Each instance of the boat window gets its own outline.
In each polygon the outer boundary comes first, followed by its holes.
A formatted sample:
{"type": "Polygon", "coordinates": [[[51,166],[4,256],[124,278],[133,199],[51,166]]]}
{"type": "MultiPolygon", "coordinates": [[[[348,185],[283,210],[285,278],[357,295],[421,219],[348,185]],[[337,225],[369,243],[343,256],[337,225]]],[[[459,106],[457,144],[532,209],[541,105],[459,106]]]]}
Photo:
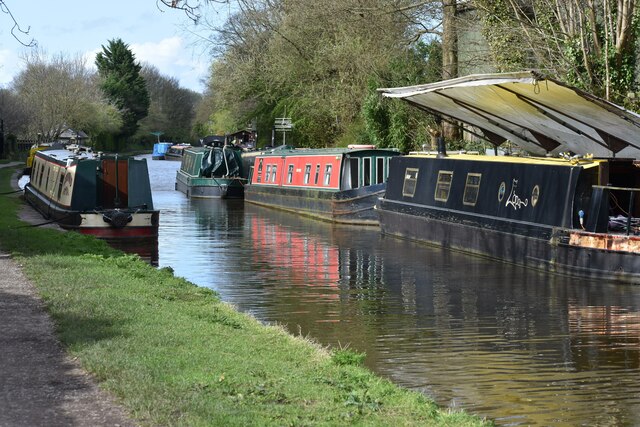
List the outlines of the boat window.
{"type": "Polygon", "coordinates": [[[291,163],[288,167],[287,182],[288,184],[292,183],[293,173],[294,169],[294,165],[292,164],[291,163]]]}
{"type": "Polygon", "coordinates": [[[49,186],[49,177],[51,173],[51,168],[47,168],[46,172],[46,176],[44,180],[44,186],[43,190],[46,192],[49,186]]]}
{"type": "Polygon", "coordinates": [[[267,165],[266,168],[266,170],[264,182],[267,183],[268,183],[270,179],[271,169],[271,165],[267,165]]]}
{"type": "Polygon", "coordinates": [[[439,171],[438,175],[438,179],[434,196],[435,200],[445,202],[448,200],[451,185],[452,181],[453,171],[439,171]]]}
{"type": "Polygon", "coordinates": [[[57,194],[57,199],[59,200],[61,196],[62,189],[65,175],[65,173],[61,173],[59,179],[58,189],[57,194]]]}
{"type": "Polygon", "coordinates": [[[43,164],[42,163],[40,170],[38,182],[38,187],[41,187],[44,175],[44,169],[45,165],[43,164]]]}
{"type": "Polygon", "coordinates": [[[277,165],[273,165],[272,170],[271,182],[275,183],[276,179],[277,171],[277,165]]]}
{"type": "Polygon", "coordinates": [[[261,182],[263,165],[263,159],[260,159],[259,161],[258,168],[257,183],[261,182]]]}
{"type": "Polygon", "coordinates": [[[311,164],[307,164],[305,167],[304,184],[308,184],[310,179],[311,164]]]}
{"type": "Polygon", "coordinates": [[[417,183],[418,171],[420,171],[416,168],[406,168],[404,177],[403,192],[403,196],[409,197],[413,197],[415,193],[417,183]]]}
{"type": "Polygon", "coordinates": [[[315,186],[316,184],[317,186],[319,177],[320,171],[320,164],[317,164],[316,167],[314,182],[315,186]]]}
{"type": "Polygon", "coordinates": [[[32,166],[32,171],[31,182],[35,184],[37,182],[39,167],[40,166],[36,164],[32,166]]]}
{"type": "Polygon", "coordinates": [[[350,158],[349,161],[350,170],[351,188],[359,188],[360,184],[359,175],[359,158],[350,158]]]}
{"type": "Polygon", "coordinates": [[[367,158],[363,158],[363,186],[367,186],[371,185],[371,159],[372,158],[368,157],[367,158]]]}
{"type": "Polygon", "coordinates": [[[327,186],[330,184],[331,178],[332,166],[331,164],[327,164],[325,167],[324,181],[324,185],[327,186]]]}
{"type": "Polygon", "coordinates": [[[482,174],[476,173],[468,173],[467,176],[463,198],[463,205],[475,206],[477,201],[481,179],[482,174]]]}
{"type": "Polygon", "coordinates": [[[376,179],[375,183],[380,184],[385,182],[385,177],[384,170],[385,158],[383,157],[378,157],[376,160],[376,179]]]}

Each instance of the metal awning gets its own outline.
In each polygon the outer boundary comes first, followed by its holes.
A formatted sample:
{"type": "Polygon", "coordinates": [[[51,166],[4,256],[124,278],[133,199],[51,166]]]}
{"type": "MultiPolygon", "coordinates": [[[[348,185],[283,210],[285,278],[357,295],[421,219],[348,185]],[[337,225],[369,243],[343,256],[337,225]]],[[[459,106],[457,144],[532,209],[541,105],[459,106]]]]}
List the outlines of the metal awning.
{"type": "Polygon", "coordinates": [[[429,84],[406,87],[377,89],[386,97],[402,99],[427,112],[441,116],[446,120],[461,122],[480,130],[483,137],[497,145],[508,140],[534,154],[558,153],[568,151],[578,154],[592,154],[597,157],[611,157],[640,158],[640,115],[597,97],[531,71],[526,72],[473,75],[429,84]]]}

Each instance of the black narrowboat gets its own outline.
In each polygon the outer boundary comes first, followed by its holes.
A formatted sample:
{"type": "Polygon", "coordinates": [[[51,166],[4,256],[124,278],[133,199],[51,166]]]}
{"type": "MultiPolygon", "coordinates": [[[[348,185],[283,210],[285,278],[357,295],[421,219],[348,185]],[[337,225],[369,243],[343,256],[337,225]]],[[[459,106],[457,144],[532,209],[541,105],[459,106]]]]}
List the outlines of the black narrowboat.
{"type": "Polygon", "coordinates": [[[391,159],[386,193],[377,206],[383,233],[564,275],[640,284],[640,166],[639,115],[534,73],[517,73],[473,76],[409,88],[381,89],[385,96],[400,98],[445,120],[465,122],[473,133],[492,142],[496,148],[507,139],[540,156],[513,156],[454,154],[442,149],[435,153],[419,152],[391,159]]]}

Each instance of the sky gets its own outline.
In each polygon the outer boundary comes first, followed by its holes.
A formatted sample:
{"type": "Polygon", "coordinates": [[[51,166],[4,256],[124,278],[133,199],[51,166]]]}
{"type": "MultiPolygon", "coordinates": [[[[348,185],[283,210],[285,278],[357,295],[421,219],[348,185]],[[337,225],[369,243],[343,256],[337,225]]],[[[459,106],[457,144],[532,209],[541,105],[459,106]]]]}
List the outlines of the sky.
{"type": "MultiPolygon", "coordinates": [[[[14,31],[25,44],[34,39],[40,50],[51,56],[62,54],[74,58],[78,55],[88,58],[87,66],[95,70],[95,56],[109,40],[120,38],[128,45],[140,63],[153,65],[165,76],[176,78],[182,87],[201,93],[204,89],[203,79],[207,76],[210,59],[205,47],[194,34],[196,29],[182,11],[169,9],[153,0],[2,0],[23,30],[30,29],[27,35],[14,31]]],[[[12,36],[11,31],[13,24],[11,17],[5,13],[0,13],[0,87],[7,87],[13,79],[24,67],[23,54],[30,49],[25,47],[12,36]]]]}

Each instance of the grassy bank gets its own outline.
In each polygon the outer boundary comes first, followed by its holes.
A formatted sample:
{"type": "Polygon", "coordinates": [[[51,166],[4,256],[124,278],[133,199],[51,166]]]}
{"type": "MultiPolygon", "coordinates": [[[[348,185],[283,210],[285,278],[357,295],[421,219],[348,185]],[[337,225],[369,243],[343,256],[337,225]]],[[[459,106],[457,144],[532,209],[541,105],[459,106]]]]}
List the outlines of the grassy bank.
{"type": "MultiPolygon", "coordinates": [[[[487,425],[477,418],[440,409],[421,394],[402,389],[358,366],[361,356],[345,351],[330,351],[304,339],[289,335],[280,327],[263,325],[220,301],[215,293],[175,277],[168,270],[156,269],[133,257],[111,249],[102,242],[77,234],[27,227],[15,217],[20,200],[15,195],[1,195],[0,200],[0,246],[15,255],[38,288],[55,323],[61,342],[130,412],[135,419],[146,425],[260,425],[437,425],[466,426],[487,425]]],[[[10,171],[0,169],[0,193],[9,191],[10,171]]]]}

